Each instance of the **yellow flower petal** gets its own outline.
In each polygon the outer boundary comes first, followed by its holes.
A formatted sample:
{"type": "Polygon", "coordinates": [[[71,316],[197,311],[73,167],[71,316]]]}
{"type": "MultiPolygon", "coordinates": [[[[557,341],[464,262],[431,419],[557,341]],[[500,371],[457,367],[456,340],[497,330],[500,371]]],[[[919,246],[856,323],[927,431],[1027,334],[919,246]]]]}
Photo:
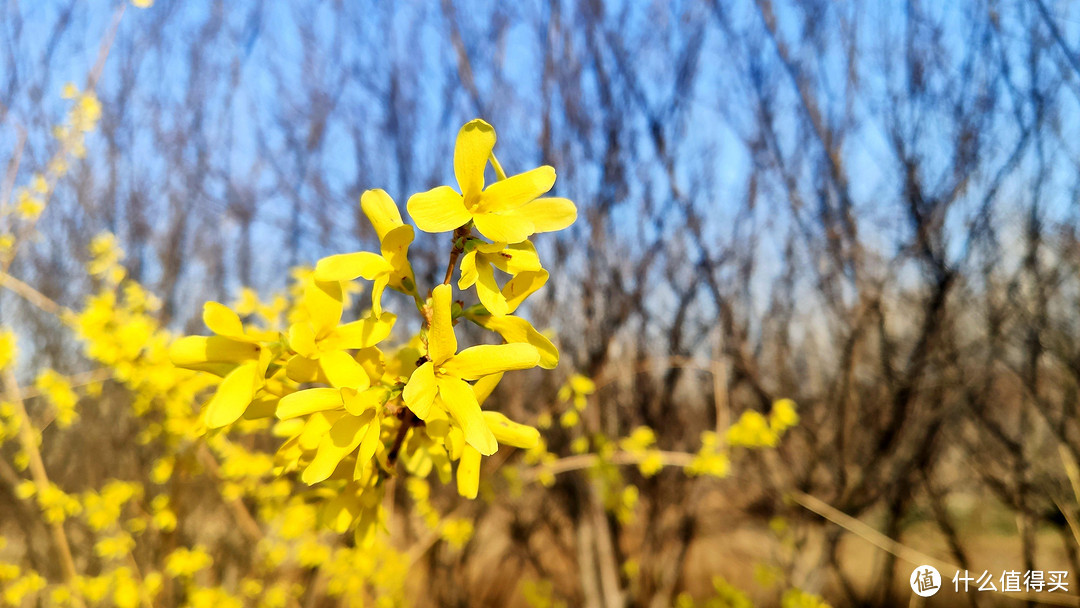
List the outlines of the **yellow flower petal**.
{"type": "Polygon", "coordinates": [[[219,428],[232,423],[239,419],[253,399],[256,388],[258,361],[252,361],[241,365],[225,376],[214,395],[206,405],[205,418],[207,426],[211,428],[219,428]]]}
{"type": "Polygon", "coordinates": [[[335,349],[362,349],[374,346],[389,336],[396,321],[396,315],[389,313],[385,313],[377,317],[369,316],[362,319],[338,326],[323,342],[324,348],[335,349]]]}
{"type": "Polygon", "coordinates": [[[509,246],[493,255],[485,256],[493,266],[508,274],[513,275],[526,271],[537,271],[542,269],[538,255],[533,244],[528,241],[524,241],[509,246]]]}
{"type": "Polygon", "coordinates": [[[361,197],[361,209],[372,224],[381,242],[387,233],[394,229],[403,225],[403,221],[397,206],[391,197],[383,189],[372,189],[364,192],[361,197]]]}
{"type": "Polygon", "coordinates": [[[306,321],[301,321],[290,326],[288,334],[289,347],[295,352],[308,357],[314,357],[318,355],[315,331],[311,323],[306,321]]]}
{"type": "Polygon", "coordinates": [[[437,393],[437,388],[433,364],[427,361],[413,372],[402,393],[402,397],[407,407],[421,420],[427,420],[433,402],[437,393]]]}
{"type": "Polygon", "coordinates": [[[524,449],[530,449],[539,444],[540,434],[538,430],[530,426],[514,422],[501,413],[493,411],[484,411],[483,415],[486,423],[493,433],[500,444],[505,444],[524,449]]]}
{"type": "Polygon", "coordinates": [[[359,392],[351,391],[343,391],[344,403],[346,411],[355,416],[359,416],[365,411],[371,409],[375,409],[385,404],[388,399],[390,394],[388,390],[380,386],[375,386],[359,392]]]}
{"type": "Polygon", "coordinates": [[[533,272],[521,272],[505,284],[502,289],[502,293],[506,300],[508,307],[508,313],[513,313],[527,297],[542,287],[548,279],[549,275],[547,271],[541,270],[533,272]]]}
{"type": "Polygon", "coordinates": [[[222,336],[188,336],[176,340],[170,347],[169,352],[170,358],[175,365],[188,368],[208,362],[231,362],[238,363],[259,357],[259,346],[250,342],[237,340],[222,336]]]}
{"type": "Polygon", "coordinates": [[[400,226],[387,233],[381,242],[381,250],[384,258],[389,262],[392,267],[390,285],[393,288],[410,294],[414,287],[406,287],[402,284],[406,278],[414,285],[413,274],[408,258],[408,249],[414,238],[414,231],[412,226],[400,226]]]}
{"type": "Polygon", "coordinates": [[[359,465],[362,463],[366,463],[372,459],[380,443],[381,430],[378,418],[373,420],[368,424],[361,443],[357,459],[359,465]]]}
{"type": "Polygon", "coordinates": [[[357,390],[366,390],[370,385],[370,380],[365,370],[348,352],[337,350],[323,354],[319,360],[320,366],[330,384],[336,388],[346,387],[357,390]]]}
{"type": "Polygon", "coordinates": [[[575,222],[577,218],[576,206],[569,199],[553,197],[539,198],[520,207],[516,210],[520,215],[529,219],[532,223],[536,233],[557,231],[567,228],[575,222]]]}
{"type": "Polygon", "coordinates": [[[316,338],[324,336],[336,327],[341,318],[343,303],[343,295],[340,282],[311,280],[305,287],[303,298],[303,304],[308,313],[316,338]]]}
{"type": "Polygon", "coordinates": [[[473,318],[477,323],[486,328],[496,332],[508,343],[527,343],[533,345],[540,353],[539,366],[545,369],[553,369],[558,365],[559,359],[558,349],[545,336],[539,332],[524,318],[507,315],[502,317],[486,316],[473,318]]]}
{"type": "Polygon", "coordinates": [[[501,316],[509,313],[509,307],[505,297],[495,279],[493,271],[491,266],[485,263],[479,265],[476,269],[477,278],[476,287],[476,292],[480,301],[489,312],[496,316],[501,316]]]}
{"type": "Polygon", "coordinates": [[[503,376],[503,372],[482,377],[473,384],[473,391],[478,402],[482,405],[494,390],[503,376]]]}
{"type": "Polygon", "coordinates": [[[474,209],[478,212],[499,212],[517,209],[549,191],[553,186],[556,179],[555,170],[550,166],[545,165],[494,183],[484,190],[479,205],[474,209]]]}
{"type": "Polygon", "coordinates": [[[372,280],[381,275],[391,272],[393,268],[389,262],[380,255],[370,252],[357,252],[355,253],[339,254],[326,257],[318,261],[315,268],[314,276],[317,281],[349,281],[361,277],[367,280],[372,280]]]}
{"type": "Polygon", "coordinates": [[[275,412],[276,417],[283,420],[308,415],[316,412],[339,409],[344,405],[341,391],[335,388],[312,388],[292,393],[281,398],[275,412]]]}
{"type": "Polygon", "coordinates": [[[429,358],[436,366],[440,365],[457,351],[457,342],[452,323],[451,312],[452,286],[446,285],[439,285],[432,291],[432,322],[428,332],[428,344],[429,358]]]}
{"type": "Polygon", "coordinates": [[[455,176],[462,194],[466,198],[479,196],[484,187],[484,172],[490,155],[496,142],[496,133],[491,125],[480,119],[474,119],[460,129],[455,146],[454,159],[455,176]]]}
{"type": "Polygon", "coordinates": [[[369,347],[358,351],[355,356],[356,359],[362,366],[372,382],[375,382],[381,379],[386,370],[385,362],[382,352],[376,347],[369,347]]]}
{"type": "Polygon", "coordinates": [[[415,194],[408,199],[407,206],[408,212],[420,229],[426,232],[435,233],[453,230],[467,223],[472,217],[466,208],[462,196],[448,186],[440,186],[426,192],[415,194]]]}
{"type": "Polygon", "coordinates": [[[389,275],[383,275],[374,281],[372,288],[372,315],[378,317],[382,315],[381,298],[384,291],[389,282],[389,275]]]}
{"type": "Polygon", "coordinates": [[[338,410],[327,410],[329,411],[316,412],[308,418],[301,433],[297,437],[297,443],[304,451],[316,449],[323,436],[328,432],[335,422],[345,416],[345,412],[338,410]]]}
{"type": "Polygon", "coordinates": [[[292,380],[301,383],[320,381],[320,374],[321,370],[317,360],[311,359],[302,355],[294,355],[288,359],[286,366],[286,377],[292,380]]]}
{"type": "Polygon", "coordinates": [[[375,412],[370,411],[359,417],[348,415],[344,416],[336,422],[327,434],[321,440],[315,457],[301,475],[301,480],[310,485],[328,479],[341,461],[359,446],[364,437],[367,425],[374,418],[375,412]]]}
{"type": "Polygon", "coordinates": [[[480,345],[467,348],[443,363],[441,367],[445,374],[467,380],[473,380],[489,375],[507,371],[532,368],[538,364],[540,356],[536,348],[529,344],[516,344],[490,345],[480,345]]]}
{"type": "Polygon", "coordinates": [[[460,264],[460,277],[458,283],[459,289],[465,290],[472,286],[478,280],[477,269],[477,250],[467,252],[463,255],[460,264]]]}
{"type": "Polygon", "coordinates": [[[244,333],[242,323],[237,313],[222,304],[213,301],[209,301],[204,304],[203,315],[203,320],[207,327],[216,334],[228,337],[242,337],[244,333]]]}
{"type": "Polygon", "coordinates": [[[466,498],[475,499],[478,492],[481,458],[481,453],[471,446],[465,446],[458,464],[457,477],[457,488],[460,495],[466,498]]]}
{"type": "Polygon", "coordinates": [[[534,233],[534,226],[528,218],[522,216],[515,211],[507,211],[500,213],[478,213],[473,216],[474,225],[482,235],[494,241],[510,243],[517,243],[525,240],[534,233]]]}
{"type": "Polygon", "coordinates": [[[470,386],[462,380],[444,377],[437,380],[440,401],[461,428],[467,444],[471,445],[483,455],[492,455],[497,451],[498,445],[495,436],[485,423],[480,407],[470,386]]]}

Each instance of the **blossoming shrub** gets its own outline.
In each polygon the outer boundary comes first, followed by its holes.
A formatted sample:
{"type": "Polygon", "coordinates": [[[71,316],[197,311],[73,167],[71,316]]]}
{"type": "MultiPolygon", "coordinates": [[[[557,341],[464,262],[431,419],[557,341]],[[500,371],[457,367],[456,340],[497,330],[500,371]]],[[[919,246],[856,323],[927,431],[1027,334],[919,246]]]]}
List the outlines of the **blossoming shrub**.
{"type": "MultiPolygon", "coordinates": [[[[67,88],[73,108],[56,134],[58,153],[16,193],[0,243],[0,284],[67,327],[96,368],[69,376],[48,368],[25,375],[19,368],[18,328],[0,330],[0,372],[4,390],[0,408],[0,481],[47,530],[0,538],[0,603],[12,606],[300,606],[335,598],[347,605],[408,605],[410,576],[420,556],[437,542],[460,551],[475,534],[471,518],[450,514],[435,499],[430,480],[453,485],[466,500],[480,495],[482,460],[510,447],[525,450],[519,463],[503,469],[501,490],[516,495],[526,483],[552,484],[556,476],[584,469],[601,494],[603,506],[621,522],[633,519],[639,494],[620,470],[630,464],[649,477],[667,466],[681,467],[690,475],[726,477],[731,448],[771,448],[798,419],[792,402],[778,401],[768,415],[748,412],[726,432],[704,432],[698,453],[664,452],[651,428],[639,427],[623,438],[579,432],[568,456],[551,453],[537,428],[502,415],[491,395],[507,371],[557,367],[560,352],[520,313],[523,303],[550,278],[530,238],[569,227],[577,216],[571,200],[545,196],[555,184],[555,170],[546,166],[508,177],[494,155],[495,130],[483,120],[472,120],[459,131],[452,164],[458,187],[442,186],[409,197],[405,208],[420,230],[448,234],[443,282],[420,286],[408,258],[415,232],[388,193],[368,190],[359,203],[379,238],[379,251],[336,254],[295,272],[292,288],[265,301],[246,288],[234,303],[207,302],[202,317],[210,335],[177,337],[159,323],[159,299],[127,275],[117,239],[108,233],[93,239],[86,271],[97,290],[70,310],[8,274],[19,244],[32,230],[72,158],[80,158],[102,112],[94,95],[67,88]],[[81,417],[117,394],[139,426],[132,452],[148,466],[134,476],[106,470],[101,483],[62,488],[46,469],[43,440],[59,444],[80,432],[81,417]],[[412,506],[403,517],[425,531],[412,546],[392,535],[394,498],[387,490],[400,480],[412,506]],[[491,339],[469,346],[459,341],[469,324],[491,339]],[[50,561],[36,564],[29,557],[45,542],[50,561]]],[[[553,404],[534,423],[576,430],[597,387],[590,378],[572,374],[553,404]]],[[[523,600],[545,605],[550,584],[523,585],[523,600]]]]}
{"type": "Polygon", "coordinates": [[[186,336],[169,349],[175,365],[220,376],[221,382],[203,410],[201,421],[209,434],[247,420],[275,419],[274,434],[284,439],[272,462],[276,476],[295,473],[318,494],[332,498],[324,502],[319,518],[335,531],[354,530],[358,546],[368,546],[385,518],[383,492],[399,465],[412,476],[427,477],[432,471],[447,482],[455,467],[458,492],[471,499],[477,494],[481,457],[494,455],[501,445],[530,449],[538,444],[539,432],[482,406],[505,372],[557,365],[558,350],[515,310],[548,279],[529,236],[568,227],[576,219],[576,208],[568,199],[543,197],[554,185],[555,171],[547,166],[507,178],[494,156],[495,132],[485,121],[473,120],[460,129],[453,162],[460,192],[446,185],[410,197],[407,210],[422,231],[452,232],[444,281],[430,289],[418,286],[407,255],[415,234],[388,193],[373,189],[362,194],[361,207],[379,235],[380,251],[339,254],[322,259],[303,280],[300,296],[284,330],[243,323],[238,313],[214,301],[205,305],[203,319],[213,336],[186,336]],[[410,298],[419,322],[411,338],[392,342],[398,316],[382,307],[386,288],[410,298]],[[345,319],[343,313],[354,281],[370,282],[370,305],[359,319],[345,319]],[[455,325],[469,322],[498,336],[501,343],[459,347],[455,325]],[[485,171],[490,161],[498,180],[485,187],[485,171]],[[474,291],[476,303],[466,303],[467,290],[474,291]],[[455,299],[454,272],[458,275],[459,299],[455,299]],[[501,286],[495,270],[506,276],[501,286]]]}

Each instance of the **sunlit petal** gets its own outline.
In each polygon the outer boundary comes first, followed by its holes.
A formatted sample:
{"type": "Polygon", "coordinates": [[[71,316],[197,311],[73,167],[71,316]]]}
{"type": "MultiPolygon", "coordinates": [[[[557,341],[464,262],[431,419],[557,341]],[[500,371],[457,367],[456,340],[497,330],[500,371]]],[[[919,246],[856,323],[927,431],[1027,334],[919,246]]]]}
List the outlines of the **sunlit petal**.
{"type": "Polygon", "coordinates": [[[383,256],[370,252],[354,252],[356,253],[339,254],[326,257],[319,260],[316,264],[314,276],[317,281],[349,281],[361,277],[367,280],[373,280],[381,275],[389,273],[393,270],[392,265],[383,256]]]}
{"type": "Polygon", "coordinates": [[[438,390],[435,377],[433,363],[426,362],[415,370],[412,374],[402,393],[402,398],[408,408],[421,420],[427,419],[438,390]]]}
{"type": "Polygon", "coordinates": [[[509,311],[509,307],[500,287],[495,279],[491,265],[484,263],[477,267],[477,277],[476,290],[479,300],[490,313],[497,316],[506,315],[509,311]]]}
{"type": "Polygon", "coordinates": [[[431,233],[437,233],[453,230],[465,224],[471,219],[471,215],[465,206],[462,196],[448,186],[440,186],[426,192],[415,194],[408,199],[407,206],[408,212],[420,230],[431,233]]]}
{"type": "Polygon", "coordinates": [[[486,423],[493,433],[499,443],[529,450],[539,444],[540,437],[539,431],[533,427],[514,422],[501,413],[494,411],[484,411],[483,415],[486,423]]]}
{"type": "Polygon", "coordinates": [[[487,399],[497,386],[503,375],[501,372],[483,377],[476,381],[472,386],[474,394],[478,402],[483,405],[487,399]]]}
{"type": "Polygon", "coordinates": [[[508,313],[513,313],[527,297],[539,289],[547,282],[549,275],[547,271],[540,270],[538,271],[521,272],[503,286],[502,293],[506,300],[508,307],[508,313]]]}
{"type": "Polygon", "coordinates": [[[372,347],[388,337],[396,321],[396,315],[389,313],[385,313],[379,316],[370,316],[338,326],[323,342],[325,349],[360,349],[372,347]]]}
{"type": "Polygon", "coordinates": [[[333,388],[312,388],[292,393],[281,398],[276,409],[275,414],[278,418],[283,420],[312,414],[316,412],[339,409],[343,407],[343,399],[340,390],[333,388]]]}
{"type": "Polygon", "coordinates": [[[497,212],[514,210],[546,193],[553,187],[556,177],[555,170],[551,167],[546,165],[508,178],[492,184],[483,192],[480,205],[475,210],[483,212],[497,212]]]}
{"type": "Polygon", "coordinates": [[[475,283],[477,279],[477,251],[470,251],[463,255],[460,264],[460,277],[458,283],[459,289],[467,289],[475,283]]]}
{"type": "Polygon", "coordinates": [[[452,323],[451,312],[452,286],[446,285],[439,285],[432,291],[432,321],[428,333],[428,340],[429,358],[437,366],[455,353],[457,349],[457,342],[452,323]]]}
{"type": "Polygon", "coordinates": [[[518,213],[527,218],[534,224],[535,233],[552,232],[564,229],[573,224],[577,218],[577,210],[573,202],[566,198],[544,197],[530,202],[517,209],[518,213]]]}
{"type": "Polygon", "coordinates": [[[308,313],[313,328],[317,338],[324,336],[336,327],[341,317],[343,305],[343,294],[340,282],[312,280],[305,287],[303,299],[303,304],[308,313]]]}
{"type": "Polygon", "coordinates": [[[442,368],[447,375],[468,380],[473,380],[489,375],[507,371],[533,368],[539,363],[540,355],[536,348],[529,344],[515,344],[491,345],[480,345],[467,348],[443,363],[442,368]]]}
{"type": "Polygon", "coordinates": [[[206,405],[205,420],[208,427],[213,428],[219,428],[232,423],[239,419],[253,399],[256,388],[258,361],[252,361],[241,365],[225,376],[214,395],[206,405]]]}
{"type": "Polygon", "coordinates": [[[203,313],[203,320],[207,327],[217,335],[229,337],[243,337],[244,332],[242,323],[237,313],[222,304],[213,301],[209,301],[204,304],[203,313]]]}
{"type": "Polygon", "coordinates": [[[370,380],[364,368],[348,353],[344,351],[338,350],[325,353],[319,360],[320,367],[331,385],[336,388],[346,387],[357,390],[367,389],[370,385],[370,380]]]}
{"type": "Polygon", "coordinates": [[[363,441],[365,428],[374,417],[374,412],[368,412],[359,417],[347,415],[338,420],[320,442],[317,451],[316,456],[301,475],[302,480],[309,485],[322,481],[330,477],[342,459],[349,455],[363,441]]]}
{"type": "Polygon", "coordinates": [[[453,378],[439,378],[438,383],[440,400],[461,428],[467,444],[471,445],[484,455],[494,454],[498,448],[497,440],[492,432],[486,425],[479,405],[470,386],[466,382],[453,378]]]}
{"type": "Polygon", "coordinates": [[[478,213],[473,216],[475,226],[481,234],[491,240],[509,243],[517,243],[525,240],[535,232],[532,221],[514,211],[507,211],[502,213],[478,213]]]}
{"type": "Polygon", "coordinates": [[[458,491],[460,495],[466,498],[472,499],[476,498],[478,491],[481,460],[481,453],[471,446],[466,446],[463,451],[461,457],[458,462],[458,466],[456,478],[458,491]]]}
{"type": "Polygon", "coordinates": [[[390,196],[382,189],[372,189],[364,192],[361,197],[361,208],[375,229],[381,242],[388,232],[403,225],[402,217],[396,204],[390,196]]]}
{"type": "Polygon", "coordinates": [[[479,195],[484,187],[484,172],[490,155],[496,142],[496,134],[494,128],[484,120],[474,119],[462,127],[457,138],[454,155],[454,168],[457,181],[462,194],[467,199],[479,195]]]}
{"type": "Polygon", "coordinates": [[[486,316],[473,318],[477,323],[486,328],[495,331],[508,343],[527,343],[536,347],[540,354],[539,366],[546,369],[554,369],[559,363],[559,354],[558,350],[551,341],[535,329],[528,320],[515,316],[507,315],[502,317],[486,316]]]}

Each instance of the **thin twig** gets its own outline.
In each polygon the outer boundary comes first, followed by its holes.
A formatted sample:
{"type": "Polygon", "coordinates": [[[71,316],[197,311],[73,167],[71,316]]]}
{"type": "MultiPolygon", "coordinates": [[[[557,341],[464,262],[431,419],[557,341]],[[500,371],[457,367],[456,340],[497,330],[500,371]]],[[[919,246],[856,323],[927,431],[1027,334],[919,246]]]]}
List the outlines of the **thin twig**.
{"type": "Polygon", "coordinates": [[[579,470],[587,469],[602,463],[618,465],[633,465],[640,464],[652,456],[658,456],[662,465],[685,468],[690,466],[697,455],[681,452],[650,450],[644,453],[620,451],[605,460],[596,454],[582,454],[561,458],[551,463],[539,465],[526,471],[524,477],[525,481],[534,481],[544,474],[557,475],[579,470]]]}
{"type": "Polygon", "coordinates": [[[61,319],[64,313],[71,312],[28,284],[18,279],[4,271],[0,271],[0,286],[5,287],[26,301],[40,310],[61,319]]]}

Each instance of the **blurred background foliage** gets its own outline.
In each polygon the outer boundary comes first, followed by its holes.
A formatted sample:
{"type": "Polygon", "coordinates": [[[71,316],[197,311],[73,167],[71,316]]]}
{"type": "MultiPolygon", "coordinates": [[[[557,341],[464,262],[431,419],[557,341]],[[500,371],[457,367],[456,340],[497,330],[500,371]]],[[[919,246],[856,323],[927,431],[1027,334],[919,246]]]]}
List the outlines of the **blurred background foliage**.
{"type": "MultiPolygon", "coordinates": [[[[862,520],[878,533],[967,570],[1065,569],[1078,574],[1076,463],[1080,455],[1080,242],[1077,234],[1080,182],[1080,11],[1066,2],[975,0],[954,3],[785,1],[569,2],[157,2],[122,17],[106,63],[98,57],[119,2],[7,2],[0,10],[0,154],[4,199],[47,167],[57,148],[53,130],[68,110],[64,83],[95,84],[101,117],[9,271],[61,306],[77,308],[101,283],[84,271],[95,234],[115,233],[125,273],[161,299],[153,321],[178,332],[199,332],[203,300],[236,301],[248,286],[268,298],[290,285],[289,267],[378,244],[356,203],[363,189],[382,187],[397,199],[451,180],[449,159],[457,126],[480,115],[500,131],[499,158],[510,173],[548,163],[560,173],[555,193],[577,202],[580,219],[571,229],[536,243],[553,276],[528,307],[535,326],[550,328],[564,356],[557,371],[508,377],[497,396],[521,420],[540,420],[551,453],[602,452],[602,441],[648,426],[662,450],[695,453],[703,430],[725,428],[746,411],[767,414],[781,397],[797,402],[800,421],[773,450],[740,453],[726,481],[616,466],[618,493],[604,490],[606,465],[520,487],[494,473],[474,504],[432,487],[431,502],[474,523],[476,534],[458,548],[436,539],[415,560],[425,575],[411,581],[419,605],[595,604],[656,606],[733,593],[725,580],[770,605],[790,586],[821,593],[837,605],[906,604],[910,563],[835,524],[838,512],[862,520]],[[596,384],[588,406],[566,420],[574,396],[557,392],[576,373],[596,384]]],[[[42,448],[55,482],[70,492],[102,487],[107,478],[145,479],[155,460],[132,447],[140,430],[123,388],[107,385],[101,395],[82,396],[78,429],[42,448]]],[[[45,366],[72,375],[89,369],[79,347],[51,316],[6,290],[0,298],[0,319],[18,332],[23,376],[45,366]]],[[[207,584],[239,580],[226,564],[252,542],[192,480],[172,497],[189,515],[168,542],[186,547],[199,538],[217,558],[207,584]]],[[[0,525],[24,530],[8,548],[44,572],[56,567],[13,486],[0,488],[0,525]]],[[[433,284],[445,238],[419,235],[414,263],[421,284],[433,284]]],[[[393,531],[404,547],[425,535],[405,522],[393,531]]],[[[415,499],[402,484],[391,498],[404,508],[415,499]]]]}

